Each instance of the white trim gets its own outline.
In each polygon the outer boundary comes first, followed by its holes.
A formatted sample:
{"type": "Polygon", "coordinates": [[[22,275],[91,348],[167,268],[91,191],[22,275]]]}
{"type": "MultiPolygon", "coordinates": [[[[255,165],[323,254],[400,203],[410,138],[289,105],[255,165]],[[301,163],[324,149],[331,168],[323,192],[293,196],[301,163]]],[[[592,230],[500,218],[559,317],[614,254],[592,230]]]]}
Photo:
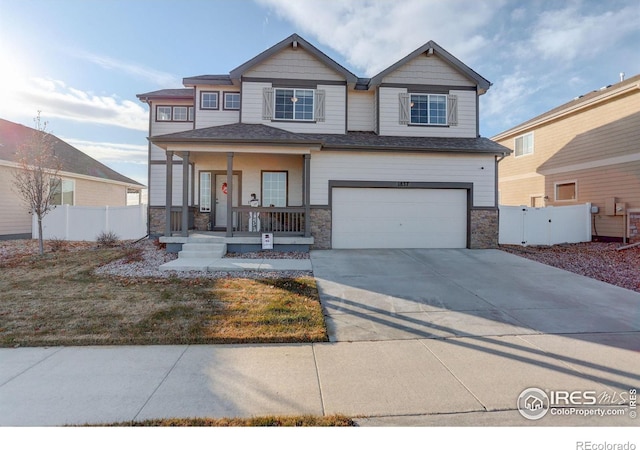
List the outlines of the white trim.
{"type": "MultiPolygon", "coordinates": [[[[59,171],[58,174],[59,177],[65,177],[85,180],[92,181],[102,182],[106,183],[119,185],[136,189],[146,189],[146,186],[139,186],[129,183],[113,180],[102,178],[79,174],[71,172],[63,171],[59,171]]],[[[21,166],[17,163],[12,162],[4,160],[0,160],[0,166],[4,166],[14,168],[21,169],[21,166]]]]}
{"type": "Polygon", "coordinates": [[[574,180],[568,180],[556,182],[554,184],[554,201],[557,202],[577,202],[578,200],[578,182],[575,178],[574,180]],[[575,191],[575,198],[571,199],[558,199],[557,193],[557,189],[559,185],[567,185],[569,184],[574,184],[575,186],[574,193],[575,191]]]}
{"type": "Polygon", "coordinates": [[[550,169],[544,169],[539,171],[540,174],[544,176],[576,171],[598,168],[604,166],[634,162],[640,161],[640,153],[630,154],[581,163],[573,164],[550,169]]]}
{"type": "Polygon", "coordinates": [[[525,133],[518,136],[514,137],[514,149],[513,153],[515,158],[519,158],[532,155],[535,153],[535,142],[534,133],[533,131],[525,133]],[[525,138],[530,135],[531,137],[531,151],[527,153],[522,153],[521,155],[517,155],[517,140],[522,138],[523,144],[523,152],[524,148],[525,138]]]}
{"type": "Polygon", "coordinates": [[[449,124],[448,120],[449,116],[449,102],[447,94],[409,92],[409,117],[408,117],[410,125],[435,126],[448,126],[449,124]],[[412,122],[412,116],[411,112],[414,103],[412,97],[415,96],[427,96],[427,121],[423,123],[424,122],[412,122]],[[435,123],[431,122],[431,110],[430,105],[431,101],[431,97],[437,97],[444,97],[445,112],[444,116],[445,122],[443,123],[435,123]]]}

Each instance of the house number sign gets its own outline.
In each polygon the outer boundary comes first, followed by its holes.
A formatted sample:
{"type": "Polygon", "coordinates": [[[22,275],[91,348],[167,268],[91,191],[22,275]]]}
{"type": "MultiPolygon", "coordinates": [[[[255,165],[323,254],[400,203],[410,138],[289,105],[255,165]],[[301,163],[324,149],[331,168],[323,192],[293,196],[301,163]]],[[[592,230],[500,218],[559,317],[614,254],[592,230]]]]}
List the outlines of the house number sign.
{"type": "Polygon", "coordinates": [[[401,182],[397,182],[397,187],[409,187],[410,183],[411,182],[403,181],[399,181],[401,182]]]}

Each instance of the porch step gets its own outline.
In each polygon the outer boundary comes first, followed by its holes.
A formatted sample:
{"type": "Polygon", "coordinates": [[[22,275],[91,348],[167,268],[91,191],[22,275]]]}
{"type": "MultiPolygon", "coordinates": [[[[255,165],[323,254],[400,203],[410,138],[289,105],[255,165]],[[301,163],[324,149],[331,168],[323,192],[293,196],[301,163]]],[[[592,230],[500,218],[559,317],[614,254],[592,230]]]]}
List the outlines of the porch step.
{"type": "Polygon", "coordinates": [[[203,259],[222,258],[227,252],[227,247],[226,243],[213,243],[191,242],[191,239],[190,242],[183,244],[182,249],[178,254],[178,259],[203,259]]]}

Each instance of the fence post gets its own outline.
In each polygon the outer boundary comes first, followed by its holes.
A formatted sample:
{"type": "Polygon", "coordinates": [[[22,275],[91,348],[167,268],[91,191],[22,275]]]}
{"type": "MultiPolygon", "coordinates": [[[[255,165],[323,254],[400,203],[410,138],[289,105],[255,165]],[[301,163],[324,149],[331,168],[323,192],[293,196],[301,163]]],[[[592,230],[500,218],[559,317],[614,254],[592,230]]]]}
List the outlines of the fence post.
{"type": "Polygon", "coordinates": [[[66,240],[70,240],[69,233],[69,206],[70,205],[66,204],[64,205],[64,209],[65,215],[64,213],[65,226],[64,239],[66,240]]]}

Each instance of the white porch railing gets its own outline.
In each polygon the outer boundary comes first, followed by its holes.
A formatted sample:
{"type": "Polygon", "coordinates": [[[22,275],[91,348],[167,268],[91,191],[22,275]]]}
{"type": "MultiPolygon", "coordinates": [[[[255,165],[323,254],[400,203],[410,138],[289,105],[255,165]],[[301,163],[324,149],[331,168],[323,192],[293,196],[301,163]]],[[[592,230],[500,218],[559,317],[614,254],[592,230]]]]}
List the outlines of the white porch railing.
{"type": "Polygon", "coordinates": [[[286,208],[270,207],[254,207],[244,206],[232,208],[235,220],[234,235],[241,235],[267,233],[272,233],[284,236],[305,236],[305,207],[286,208]]]}

